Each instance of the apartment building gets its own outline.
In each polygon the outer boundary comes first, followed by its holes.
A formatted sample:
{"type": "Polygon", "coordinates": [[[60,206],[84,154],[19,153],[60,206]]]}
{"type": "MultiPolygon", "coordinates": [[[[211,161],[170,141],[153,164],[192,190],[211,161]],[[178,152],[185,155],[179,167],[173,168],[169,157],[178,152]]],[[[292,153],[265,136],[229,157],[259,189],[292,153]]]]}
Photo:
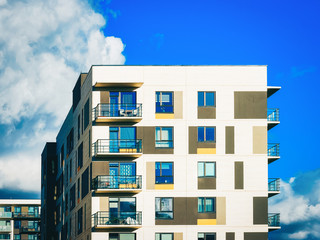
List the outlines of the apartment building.
{"type": "Polygon", "coordinates": [[[0,239],[9,239],[14,240],[18,239],[25,240],[40,240],[40,200],[22,200],[4,199],[0,199],[0,239]]]}
{"type": "Polygon", "coordinates": [[[42,156],[42,203],[43,219],[51,209],[53,218],[45,220],[44,228],[55,226],[55,230],[43,239],[122,240],[267,240],[269,231],[280,229],[279,213],[268,213],[268,198],[279,193],[279,179],[268,179],[268,165],[279,158],[279,144],[268,144],[268,130],[279,124],[279,110],[267,108],[267,99],[281,87],[267,87],[267,66],[92,66],[88,74],[80,74],[73,90],[73,104],[56,138],[56,143],[47,143],[42,156]]]}

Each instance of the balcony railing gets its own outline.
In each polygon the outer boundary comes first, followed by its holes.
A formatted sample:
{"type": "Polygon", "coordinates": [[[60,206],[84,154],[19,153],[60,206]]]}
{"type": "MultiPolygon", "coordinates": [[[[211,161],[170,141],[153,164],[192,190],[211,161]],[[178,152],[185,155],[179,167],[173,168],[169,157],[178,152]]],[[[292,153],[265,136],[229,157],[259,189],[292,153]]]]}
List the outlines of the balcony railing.
{"type": "Polygon", "coordinates": [[[141,189],[142,185],[142,176],[108,176],[104,175],[106,176],[97,176],[97,177],[93,179],[93,189],[141,189]]]}
{"type": "Polygon", "coordinates": [[[11,225],[0,225],[0,232],[10,232],[11,230],[11,225]]]}
{"type": "Polygon", "coordinates": [[[280,121],[280,117],[279,108],[268,108],[267,111],[267,121],[277,122],[280,121]]]}
{"type": "Polygon", "coordinates": [[[269,143],[268,146],[268,156],[276,157],[280,156],[280,148],[279,143],[269,143]]]}
{"type": "Polygon", "coordinates": [[[268,216],[268,226],[271,227],[280,227],[280,214],[278,213],[269,213],[268,216]]]}
{"type": "Polygon", "coordinates": [[[110,104],[100,103],[102,104],[98,104],[94,109],[93,107],[93,120],[97,119],[99,117],[110,117],[123,118],[142,117],[142,104],[138,103],[134,104],[122,104],[124,103],[116,104],[112,103],[110,104]]]}
{"type": "Polygon", "coordinates": [[[22,227],[20,228],[20,232],[40,232],[40,226],[36,227],[30,227],[26,226],[28,227],[22,227]]]}
{"type": "Polygon", "coordinates": [[[142,140],[140,139],[125,140],[123,139],[116,140],[104,139],[100,139],[93,143],[93,151],[95,155],[104,154],[117,154],[126,153],[128,154],[133,153],[142,153],[142,140]]]}
{"type": "Polygon", "coordinates": [[[40,218],[40,213],[36,212],[13,212],[13,217],[18,218],[40,218]]]}
{"type": "Polygon", "coordinates": [[[0,212],[0,218],[11,218],[12,216],[12,212],[0,212]]]}
{"type": "Polygon", "coordinates": [[[268,191],[278,191],[276,192],[280,191],[280,178],[269,178],[268,181],[268,191]]]}
{"type": "Polygon", "coordinates": [[[137,225],[141,225],[142,223],[142,212],[110,212],[100,211],[92,215],[93,225],[94,227],[98,226],[119,225],[124,226],[137,225]]]}

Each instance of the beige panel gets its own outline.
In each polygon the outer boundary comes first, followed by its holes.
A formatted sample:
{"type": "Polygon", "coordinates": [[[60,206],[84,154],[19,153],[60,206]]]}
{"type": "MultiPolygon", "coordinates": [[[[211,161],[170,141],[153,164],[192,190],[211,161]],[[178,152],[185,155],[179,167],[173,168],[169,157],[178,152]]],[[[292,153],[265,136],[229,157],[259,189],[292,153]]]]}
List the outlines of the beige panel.
{"type": "Polygon", "coordinates": [[[228,154],[234,154],[234,126],[226,126],[225,133],[225,145],[226,145],[225,149],[225,153],[228,154]]]}
{"type": "Polygon", "coordinates": [[[100,91],[100,103],[109,103],[109,91],[100,91]]]}
{"type": "Polygon", "coordinates": [[[183,240],[183,233],[174,233],[174,240],[183,240]]]}
{"type": "Polygon", "coordinates": [[[197,152],[197,127],[189,127],[189,154],[196,154],[197,152]]]}
{"type": "Polygon", "coordinates": [[[147,174],[146,181],[146,188],[149,189],[155,189],[155,162],[146,162],[146,176],[147,174]]]}
{"type": "Polygon", "coordinates": [[[244,187],[244,175],[243,162],[235,162],[234,169],[235,178],[234,176],[235,183],[235,189],[243,189],[244,187]]]}
{"type": "Polygon", "coordinates": [[[214,107],[198,107],[198,119],[216,119],[216,108],[214,107]]]}
{"type": "Polygon", "coordinates": [[[101,175],[109,175],[109,162],[105,161],[93,161],[92,164],[92,178],[93,180],[96,176],[101,175]]]}
{"type": "Polygon", "coordinates": [[[234,118],[237,119],[266,119],[267,117],[267,92],[257,92],[254,91],[250,92],[234,92],[234,118]]]}
{"type": "Polygon", "coordinates": [[[108,197],[100,197],[100,211],[109,211],[109,202],[108,197]]]}
{"type": "Polygon", "coordinates": [[[183,92],[181,91],[175,91],[174,94],[174,118],[177,119],[182,119],[183,117],[183,92]]]}
{"type": "Polygon", "coordinates": [[[225,225],[226,223],[226,198],[224,197],[217,197],[216,200],[216,205],[217,221],[217,225],[225,225]]]}
{"type": "Polygon", "coordinates": [[[267,127],[263,126],[253,126],[253,154],[266,154],[267,152],[267,127]]]}

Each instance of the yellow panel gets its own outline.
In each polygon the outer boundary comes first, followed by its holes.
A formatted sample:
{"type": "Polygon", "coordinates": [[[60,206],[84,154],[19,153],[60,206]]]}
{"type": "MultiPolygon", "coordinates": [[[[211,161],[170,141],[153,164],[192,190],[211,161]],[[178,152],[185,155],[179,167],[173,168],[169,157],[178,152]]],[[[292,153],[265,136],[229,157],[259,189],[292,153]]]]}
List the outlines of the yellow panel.
{"type": "Polygon", "coordinates": [[[119,151],[121,153],[136,153],[137,151],[137,149],[135,149],[129,148],[131,149],[120,148],[119,151]]]}
{"type": "Polygon", "coordinates": [[[197,219],[197,225],[216,225],[216,219],[197,219]]]}
{"type": "Polygon", "coordinates": [[[137,189],[137,184],[132,184],[134,183],[130,184],[131,183],[127,184],[119,184],[119,189],[128,189],[126,188],[131,189],[137,189]]]}
{"type": "Polygon", "coordinates": [[[158,190],[173,190],[174,188],[174,184],[155,184],[155,189],[158,190]]]}
{"type": "Polygon", "coordinates": [[[158,119],[174,119],[174,114],[172,113],[168,114],[155,114],[155,118],[158,119]]]}
{"type": "Polygon", "coordinates": [[[197,154],[216,154],[216,148],[197,148],[197,154]]]}

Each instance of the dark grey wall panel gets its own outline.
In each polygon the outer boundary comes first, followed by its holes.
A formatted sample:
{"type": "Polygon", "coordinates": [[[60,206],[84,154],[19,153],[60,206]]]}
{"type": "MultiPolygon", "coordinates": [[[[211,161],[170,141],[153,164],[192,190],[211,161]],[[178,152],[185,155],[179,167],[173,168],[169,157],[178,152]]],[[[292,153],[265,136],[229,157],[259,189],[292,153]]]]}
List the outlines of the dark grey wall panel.
{"type": "Polygon", "coordinates": [[[226,235],[226,240],[235,240],[235,233],[233,232],[227,232],[226,235]]]}
{"type": "Polygon", "coordinates": [[[243,162],[235,162],[234,168],[235,178],[234,177],[235,183],[235,189],[244,189],[244,175],[243,162]]]}
{"type": "Polygon", "coordinates": [[[253,224],[268,224],[268,197],[253,197],[253,224]]]}
{"type": "Polygon", "coordinates": [[[235,150],[234,151],[235,146],[234,144],[235,140],[234,135],[234,126],[226,126],[225,137],[225,153],[228,154],[234,154],[235,150]]]}
{"type": "Polygon", "coordinates": [[[248,232],[246,233],[245,231],[244,236],[244,240],[268,240],[268,232],[248,232]]]}

